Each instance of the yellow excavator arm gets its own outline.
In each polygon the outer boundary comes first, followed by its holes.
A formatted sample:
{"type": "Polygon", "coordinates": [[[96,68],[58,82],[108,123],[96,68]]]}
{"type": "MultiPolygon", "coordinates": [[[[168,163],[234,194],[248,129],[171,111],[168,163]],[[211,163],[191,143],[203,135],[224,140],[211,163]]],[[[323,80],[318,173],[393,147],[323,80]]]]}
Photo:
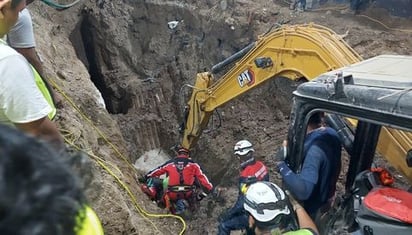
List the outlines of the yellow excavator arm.
{"type": "Polygon", "coordinates": [[[206,127],[214,110],[229,101],[245,93],[272,78],[279,77],[286,77],[292,80],[303,78],[310,80],[325,72],[329,71],[361,61],[362,59],[341,37],[329,29],[315,24],[308,24],[304,25],[283,26],[274,31],[259,37],[257,41],[248,47],[247,53],[224,75],[216,81],[212,72],[198,73],[192,95],[187,105],[184,127],[182,146],[189,149],[195,145],[203,131],[206,127]]]}
{"type": "MultiPolygon", "coordinates": [[[[311,80],[323,73],[359,62],[363,59],[337,34],[325,27],[314,24],[283,26],[274,31],[259,37],[256,42],[243,49],[240,58],[230,70],[219,79],[214,78],[217,68],[212,68],[212,72],[198,73],[192,95],[186,108],[182,146],[190,149],[196,144],[202,132],[207,126],[213,111],[227,102],[245,93],[272,78],[279,77],[286,77],[292,80],[304,79],[311,80]]],[[[412,133],[382,127],[377,148],[380,153],[394,166],[405,174],[412,183],[412,170],[405,163],[406,152],[412,148],[412,133]]],[[[348,120],[353,124],[357,120],[348,120]]]]}

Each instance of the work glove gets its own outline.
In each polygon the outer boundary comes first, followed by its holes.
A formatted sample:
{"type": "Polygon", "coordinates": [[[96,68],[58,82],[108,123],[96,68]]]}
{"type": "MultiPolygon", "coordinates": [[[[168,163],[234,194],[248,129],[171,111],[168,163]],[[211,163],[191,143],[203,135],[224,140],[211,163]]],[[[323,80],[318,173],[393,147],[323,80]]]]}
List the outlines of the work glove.
{"type": "Polygon", "coordinates": [[[196,194],[196,200],[199,201],[203,200],[207,195],[205,192],[200,192],[196,194]]]}
{"type": "Polygon", "coordinates": [[[213,188],[211,194],[214,199],[215,197],[215,199],[220,197],[222,193],[223,190],[224,192],[225,188],[218,186],[217,186],[213,188]]]}

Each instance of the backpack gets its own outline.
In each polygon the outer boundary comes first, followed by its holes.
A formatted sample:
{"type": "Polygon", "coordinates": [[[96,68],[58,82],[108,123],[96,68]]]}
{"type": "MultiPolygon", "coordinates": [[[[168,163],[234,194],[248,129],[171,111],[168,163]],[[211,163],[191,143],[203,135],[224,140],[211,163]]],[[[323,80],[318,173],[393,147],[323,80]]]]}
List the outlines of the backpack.
{"type": "Polygon", "coordinates": [[[353,192],[355,220],[359,226],[361,234],[366,235],[402,235],[411,234],[412,228],[412,194],[403,190],[391,187],[394,181],[392,176],[387,170],[378,167],[363,171],[356,176],[352,190],[353,192]]]}
{"type": "Polygon", "coordinates": [[[363,235],[386,235],[390,234],[403,235],[410,235],[412,232],[412,193],[400,189],[388,187],[377,187],[368,193],[364,198],[358,212],[356,219],[357,222],[363,235]]]}

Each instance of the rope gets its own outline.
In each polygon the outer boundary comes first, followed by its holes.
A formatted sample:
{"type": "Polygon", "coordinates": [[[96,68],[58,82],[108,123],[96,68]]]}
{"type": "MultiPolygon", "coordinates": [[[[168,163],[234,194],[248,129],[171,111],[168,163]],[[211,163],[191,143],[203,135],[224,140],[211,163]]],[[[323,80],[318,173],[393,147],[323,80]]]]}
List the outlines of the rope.
{"type": "Polygon", "coordinates": [[[71,7],[80,2],[80,0],[76,0],[73,2],[69,4],[65,4],[63,5],[55,2],[51,0],[41,0],[41,1],[50,6],[58,10],[65,10],[71,7]]]}
{"type": "MultiPolygon", "coordinates": [[[[148,212],[139,205],[136,198],[131,191],[127,185],[105,164],[105,162],[110,164],[110,163],[99,157],[91,153],[85,151],[73,143],[66,139],[64,140],[71,146],[75,148],[75,149],[84,153],[91,157],[94,160],[107,172],[114,178],[115,178],[117,183],[125,190],[130,197],[137,212],[147,221],[160,233],[162,233],[161,232],[153,222],[146,217],[150,217],[160,218],[165,217],[170,217],[178,219],[182,222],[183,226],[182,231],[181,229],[180,235],[184,234],[184,233],[186,229],[186,224],[182,217],[176,215],[170,214],[153,214],[148,212]]],[[[113,165],[118,171],[120,170],[117,167],[113,165]]]]}
{"type": "Polygon", "coordinates": [[[128,166],[132,169],[135,170],[134,166],[129,162],[126,158],[116,147],[113,143],[111,143],[101,130],[97,128],[91,120],[91,119],[86,116],[77,106],[62,90],[55,82],[50,79],[50,81],[55,88],[69,103],[81,116],[84,120],[86,120],[99,135],[101,137],[102,137],[105,142],[109,144],[110,147],[114,150],[117,155],[121,157],[123,161],[125,161],[128,166]]]}
{"type": "MultiPolygon", "coordinates": [[[[146,217],[162,218],[166,217],[173,218],[180,220],[183,226],[182,230],[180,231],[179,235],[183,235],[187,227],[185,222],[183,218],[179,216],[171,214],[157,214],[149,213],[139,205],[136,198],[131,191],[127,185],[121,180],[119,176],[114,173],[106,164],[110,165],[114,168],[121,174],[120,169],[116,165],[101,158],[92,153],[84,151],[84,150],[75,144],[74,145],[73,138],[74,134],[65,129],[61,129],[64,138],[66,143],[75,148],[75,149],[84,153],[91,157],[94,160],[107,172],[113,177],[116,181],[127,193],[131,199],[134,206],[138,213],[154,227],[157,232],[162,233],[153,222],[146,217]],[[69,139],[70,136],[73,139],[69,139]]],[[[56,82],[52,80],[50,81],[53,86],[69,103],[80,114],[97,132],[110,146],[127,164],[130,167],[134,170],[136,170],[119,151],[94,124],[77,106],[63,91],[56,83],[56,82]]]]}

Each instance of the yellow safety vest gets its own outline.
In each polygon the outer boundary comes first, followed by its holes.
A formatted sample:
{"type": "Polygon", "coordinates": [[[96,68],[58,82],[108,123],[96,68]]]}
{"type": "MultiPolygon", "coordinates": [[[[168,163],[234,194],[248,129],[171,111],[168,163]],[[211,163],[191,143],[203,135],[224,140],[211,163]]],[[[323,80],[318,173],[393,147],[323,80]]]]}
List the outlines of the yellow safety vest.
{"type": "Polygon", "coordinates": [[[76,235],[104,235],[103,229],[100,221],[96,214],[89,206],[85,205],[76,218],[76,222],[77,224],[74,230],[75,230],[76,235]],[[82,221],[80,220],[83,219],[82,221]]]}
{"type": "Polygon", "coordinates": [[[56,114],[56,108],[53,101],[52,97],[45,83],[39,74],[33,66],[31,66],[34,76],[36,84],[38,88],[41,92],[49,104],[51,106],[52,110],[48,115],[49,119],[52,121],[56,114]]]}

